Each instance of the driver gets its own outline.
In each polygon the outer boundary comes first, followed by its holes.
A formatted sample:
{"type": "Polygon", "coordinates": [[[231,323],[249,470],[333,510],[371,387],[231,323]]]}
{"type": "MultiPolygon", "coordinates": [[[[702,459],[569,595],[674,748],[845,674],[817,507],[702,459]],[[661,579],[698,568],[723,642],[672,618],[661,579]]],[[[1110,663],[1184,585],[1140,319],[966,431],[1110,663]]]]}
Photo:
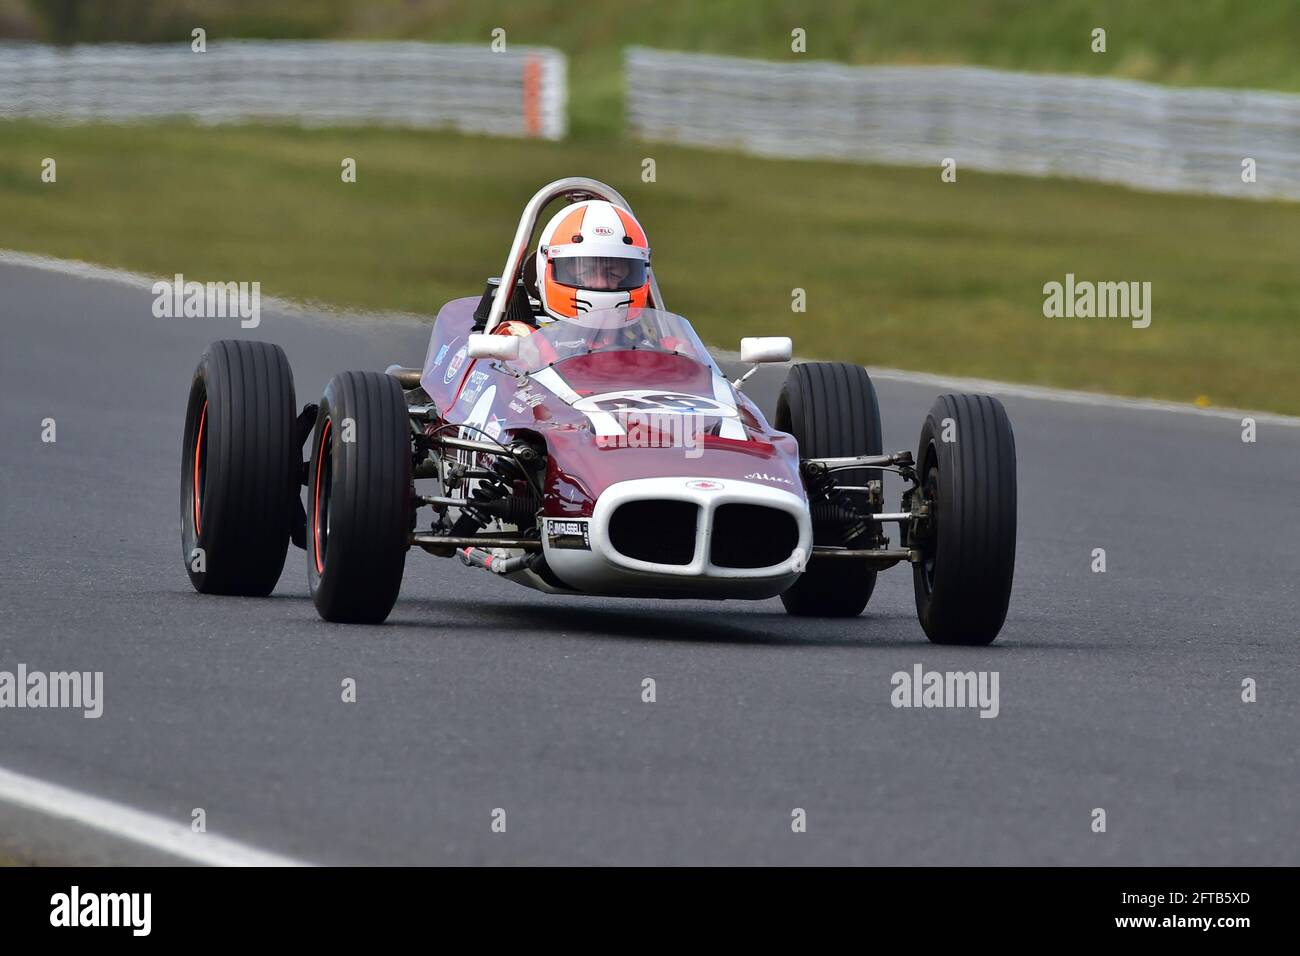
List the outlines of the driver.
{"type": "Polygon", "coordinates": [[[536,264],[541,305],[548,314],[557,319],[573,319],[583,313],[621,307],[646,307],[648,300],[650,277],[650,250],[644,231],[630,212],[604,200],[586,200],[564,208],[552,218],[540,235],[536,264]]]}

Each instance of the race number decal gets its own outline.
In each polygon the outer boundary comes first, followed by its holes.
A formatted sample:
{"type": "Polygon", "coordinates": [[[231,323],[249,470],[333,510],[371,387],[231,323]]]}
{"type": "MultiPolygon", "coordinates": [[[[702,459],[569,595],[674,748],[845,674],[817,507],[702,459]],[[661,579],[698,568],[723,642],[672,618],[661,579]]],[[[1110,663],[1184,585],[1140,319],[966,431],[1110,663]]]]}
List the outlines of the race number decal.
{"type": "Polygon", "coordinates": [[[612,392],[582,398],[572,403],[575,409],[586,413],[603,412],[617,415],[621,413],[636,413],[652,415],[702,416],[726,418],[735,418],[738,414],[736,408],[717,399],[659,389],[643,389],[612,392]]]}

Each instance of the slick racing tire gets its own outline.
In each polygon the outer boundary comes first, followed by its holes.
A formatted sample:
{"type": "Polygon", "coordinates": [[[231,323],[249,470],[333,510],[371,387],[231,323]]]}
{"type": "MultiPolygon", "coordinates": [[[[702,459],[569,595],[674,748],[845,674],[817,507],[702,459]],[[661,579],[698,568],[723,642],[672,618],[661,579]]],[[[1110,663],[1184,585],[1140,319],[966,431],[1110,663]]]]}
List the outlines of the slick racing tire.
{"type": "MultiPolygon", "coordinates": [[[[864,368],[849,363],[805,363],[792,366],[778,400],[775,424],[777,429],[788,432],[796,438],[801,458],[838,457],[881,453],[882,437],[879,408],[874,386],[864,368]]],[[[863,612],[869,601],[876,582],[876,572],[848,560],[812,558],[794,585],[780,596],[788,613],[799,616],[853,617],[863,612]]],[[[843,532],[832,523],[819,522],[814,512],[814,545],[843,545],[843,532]]],[[[878,468],[836,473],[842,484],[861,486],[880,477],[878,468]]],[[[853,493],[854,505],[862,512],[869,511],[865,494],[853,493]]]]}
{"type": "Polygon", "coordinates": [[[186,413],[182,459],[180,505],[184,562],[192,585],[200,593],[265,597],[274,589],[284,565],[298,493],[301,455],[296,437],[294,380],[287,358],[280,346],[257,341],[225,340],[212,343],[204,352],[193,377],[186,413]]]}
{"type": "Polygon", "coordinates": [[[987,645],[995,639],[1006,618],[1014,573],[1017,499],[1015,439],[1002,402],[984,395],[950,394],[937,398],[922,427],[916,462],[922,500],[928,505],[932,516],[914,526],[909,545],[921,552],[921,560],[913,565],[916,606],[922,627],[931,641],[938,644],[987,645]]]}
{"type": "Polygon", "coordinates": [[[309,586],[319,615],[327,621],[351,623],[382,623],[391,611],[400,592],[412,513],[412,446],[408,412],[401,387],[393,377],[375,372],[344,372],[335,376],[325,389],[316,422],[308,481],[307,526],[306,530],[309,586]]]}

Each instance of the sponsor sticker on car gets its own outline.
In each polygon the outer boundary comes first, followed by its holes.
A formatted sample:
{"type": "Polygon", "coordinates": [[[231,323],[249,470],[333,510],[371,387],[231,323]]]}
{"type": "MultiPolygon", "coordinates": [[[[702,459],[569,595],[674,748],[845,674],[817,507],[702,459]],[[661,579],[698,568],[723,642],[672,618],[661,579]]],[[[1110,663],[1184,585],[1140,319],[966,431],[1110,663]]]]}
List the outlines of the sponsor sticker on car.
{"type": "Polygon", "coordinates": [[[711,480],[693,480],[687,482],[685,486],[689,489],[705,491],[716,491],[723,490],[725,486],[722,482],[711,480]]]}
{"type": "Polygon", "coordinates": [[[467,356],[467,352],[468,346],[462,346],[455,354],[450,361],[444,376],[444,384],[449,384],[460,370],[467,356]]]}
{"type": "Polygon", "coordinates": [[[482,392],[485,384],[489,381],[490,376],[487,372],[475,371],[469,377],[456,403],[468,405],[473,404],[482,392]]]}
{"type": "Polygon", "coordinates": [[[544,396],[534,391],[529,385],[516,391],[514,395],[515,399],[520,402],[525,403],[530,407],[535,407],[543,403],[545,400],[544,396]]]}
{"type": "Polygon", "coordinates": [[[590,522],[586,519],[552,519],[547,519],[547,532],[549,546],[554,549],[590,550],[590,544],[588,528],[590,522]]]}

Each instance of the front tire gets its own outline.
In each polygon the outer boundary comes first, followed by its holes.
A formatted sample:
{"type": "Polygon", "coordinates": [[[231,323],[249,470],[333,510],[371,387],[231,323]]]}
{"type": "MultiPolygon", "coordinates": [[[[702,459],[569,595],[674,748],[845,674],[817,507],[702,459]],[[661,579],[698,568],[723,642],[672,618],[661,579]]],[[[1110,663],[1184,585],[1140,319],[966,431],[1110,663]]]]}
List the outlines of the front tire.
{"type": "Polygon", "coordinates": [[[180,498],[183,555],[189,579],[199,593],[266,597],[274,589],[284,565],[298,492],[301,455],[296,438],[294,381],[287,357],[279,345],[243,340],[214,341],[204,352],[193,376],[185,421],[180,498]]]}
{"type": "Polygon", "coordinates": [[[1015,561],[1017,492],[1015,443],[1011,426],[1001,401],[984,395],[951,394],[938,397],[922,428],[916,462],[922,500],[928,504],[932,517],[913,528],[910,545],[921,551],[921,560],[913,566],[916,604],[919,619],[929,639],[936,644],[983,645],[993,642],[1003,625],[1009,604],[1015,561]]]}
{"type": "Polygon", "coordinates": [[[400,591],[412,512],[412,449],[409,419],[401,387],[392,376],[370,372],[342,372],[329,381],[320,405],[314,434],[308,486],[307,529],[308,578],[313,600],[320,616],[329,622],[382,623],[393,608],[400,591]]]}
{"type": "MultiPolygon", "coordinates": [[[[840,457],[881,454],[882,434],[877,396],[867,371],[860,366],[846,363],[802,363],[791,368],[777,403],[775,427],[796,437],[801,458],[840,457]]],[[[788,613],[798,616],[850,617],[859,615],[868,604],[876,581],[876,572],[851,561],[813,557],[793,586],[780,596],[788,613]]],[[[831,522],[814,521],[814,545],[844,545],[843,530],[831,522]]],[[[861,486],[880,477],[878,469],[863,469],[837,473],[843,484],[861,486]]],[[[866,495],[858,493],[850,493],[857,511],[869,511],[866,495]]]]}

